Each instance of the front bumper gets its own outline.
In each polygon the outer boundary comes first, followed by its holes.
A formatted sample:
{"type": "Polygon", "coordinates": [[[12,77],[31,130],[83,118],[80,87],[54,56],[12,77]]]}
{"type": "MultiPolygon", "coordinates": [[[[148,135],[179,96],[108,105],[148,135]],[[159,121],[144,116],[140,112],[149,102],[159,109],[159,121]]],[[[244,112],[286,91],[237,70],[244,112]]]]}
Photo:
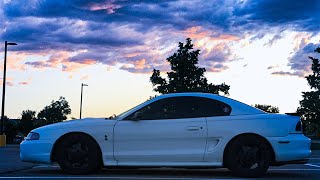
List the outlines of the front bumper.
{"type": "Polygon", "coordinates": [[[289,134],[288,136],[282,137],[269,137],[267,138],[268,140],[271,144],[274,150],[275,156],[275,163],[279,163],[283,164],[285,162],[291,162],[287,164],[293,164],[291,163],[297,161],[301,161],[305,162],[305,159],[307,159],[311,156],[311,152],[310,148],[311,144],[311,140],[303,135],[304,134],[289,134]]]}
{"type": "Polygon", "coordinates": [[[53,144],[49,141],[45,140],[24,140],[20,145],[20,159],[25,162],[44,163],[51,163],[51,159],[50,157],[53,144]]]}

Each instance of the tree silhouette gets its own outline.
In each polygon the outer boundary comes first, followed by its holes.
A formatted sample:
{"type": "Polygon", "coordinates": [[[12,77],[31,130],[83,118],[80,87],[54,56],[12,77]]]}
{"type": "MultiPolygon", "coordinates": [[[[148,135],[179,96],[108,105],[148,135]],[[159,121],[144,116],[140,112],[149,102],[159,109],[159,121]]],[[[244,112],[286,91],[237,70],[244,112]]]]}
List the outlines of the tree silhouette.
{"type": "Polygon", "coordinates": [[[58,122],[62,122],[62,121],[67,119],[67,115],[71,114],[71,110],[69,105],[67,101],[66,101],[64,97],[60,97],[59,100],[55,101],[52,101],[51,104],[45,107],[44,108],[44,109],[39,112],[38,117],[40,119],[45,119],[48,125],[49,124],[50,124],[58,122]]]}
{"type": "MultiPolygon", "coordinates": [[[[307,132],[313,133],[315,132],[319,134],[320,132],[320,68],[319,59],[311,57],[308,58],[312,60],[312,65],[311,69],[314,73],[306,77],[308,83],[312,91],[313,88],[314,90],[315,91],[303,92],[302,93],[303,100],[300,101],[300,107],[298,107],[297,112],[301,114],[302,114],[302,119],[306,128],[307,132]]],[[[318,47],[315,51],[315,52],[320,53],[320,48],[318,47]]]]}
{"type": "Polygon", "coordinates": [[[20,124],[22,133],[25,135],[27,135],[34,127],[34,122],[36,118],[36,111],[29,110],[25,110],[23,111],[22,111],[21,115],[21,119],[20,124]]]}
{"type": "Polygon", "coordinates": [[[219,85],[209,84],[207,80],[204,76],[205,68],[201,68],[197,66],[198,62],[198,57],[200,53],[200,50],[192,50],[194,45],[191,43],[191,39],[187,37],[185,45],[179,41],[179,49],[173,55],[166,59],[170,63],[172,72],[167,72],[167,79],[161,78],[159,70],[154,69],[150,80],[154,87],[154,91],[158,92],[162,94],[174,93],[183,92],[202,92],[218,94],[222,92],[227,95],[230,87],[230,86],[223,83],[219,85]]]}
{"type": "Polygon", "coordinates": [[[7,116],[4,116],[4,128],[7,138],[6,136],[8,144],[9,143],[12,143],[19,130],[19,122],[9,119],[7,116]]]}
{"type": "Polygon", "coordinates": [[[254,106],[259,109],[269,113],[279,113],[279,108],[275,106],[267,105],[259,104],[255,104],[254,106]]]}

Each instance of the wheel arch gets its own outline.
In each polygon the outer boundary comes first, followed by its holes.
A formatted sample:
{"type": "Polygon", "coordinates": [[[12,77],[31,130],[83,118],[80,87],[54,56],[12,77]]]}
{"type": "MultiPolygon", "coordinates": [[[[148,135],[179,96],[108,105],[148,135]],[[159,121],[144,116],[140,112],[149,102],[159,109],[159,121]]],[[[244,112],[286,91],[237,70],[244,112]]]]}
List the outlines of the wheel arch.
{"type": "Polygon", "coordinates": [[[226,156],[227,152],[229,149],[230,145],[240,137],[245,136],[253,136],[257,137],[263,141],[267,143],[266,144],[270,147],[272,154],[272,160],[270,161],[274,162],[275,160],[275,153],[273,148],[270,142],[264,137],[258,134],[254,133],[241,133],[243,134],[239,134],[235,136],[230,140],[229,141],[225,147],[223,153],[223,165],[225,168],[226,164],[226,156]]]}
{"type": "Polygon", "coordinates": [[[88,137],[95,143],[96,143],[99,148],[100,162],[102,166],[103,164],[102,151],[100,146],[99,144],[94,137],[87,133],[78,131],[73,131],[75,132],[69,132],[62,135],[56,140],[51,151],[50,158],[50,159],[52,162],[56,162],[55,155],[56,157],[56,149],[59,145],[59,143],[61,143],[63,139],[72,134],[80,134],[84,135],[88,137]]]}

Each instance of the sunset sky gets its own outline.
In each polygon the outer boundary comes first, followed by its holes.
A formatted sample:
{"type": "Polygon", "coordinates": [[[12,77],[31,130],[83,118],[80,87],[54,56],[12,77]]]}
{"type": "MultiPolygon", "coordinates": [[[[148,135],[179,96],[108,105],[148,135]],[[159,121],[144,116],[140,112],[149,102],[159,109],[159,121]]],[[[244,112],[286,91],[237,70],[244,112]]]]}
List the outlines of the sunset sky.
{"type": "Polygon", "coordinates": [[[106,117],[124,111],[156,94],[153,90],[149,78],[153,69],[160,69],[164,74],[171,68],[165,59],[177,50],[178,42],[185,42],[186,37],[190,37],[195,45],[195,49],[200,49],[199,66],[207,68],[206,76],[211,83],[218,84],[224,82],[231,86],[229,97],[250,104],[268,104],[280,107],[280,113],[294,112],[299,105],[302,91],[309,91],[310,89],[304,77],[311,72],[308,56],[319,57],[314,51],[320,44],[320,1],[314,0],[295,1],[291,0],[230,0],[222,1],[194,0],[145,1],[137,0],[98,0],[94,1],[78,0],[1,0],[0,5],[0,38],[3,45],[0,46],[0,61],[1,79],[3,72],[4,41],[16,42],[18,46],[8,46],[6,106],[5,113],[9,118],[19,118],[22,110],[34,110],[38,112],[52,101],[63,95],[70,104],[72,111],[71,117],[79,117],[80,94],[81,82],[90,85],[84,88],[83,113],[82,117],[106,117]]]}

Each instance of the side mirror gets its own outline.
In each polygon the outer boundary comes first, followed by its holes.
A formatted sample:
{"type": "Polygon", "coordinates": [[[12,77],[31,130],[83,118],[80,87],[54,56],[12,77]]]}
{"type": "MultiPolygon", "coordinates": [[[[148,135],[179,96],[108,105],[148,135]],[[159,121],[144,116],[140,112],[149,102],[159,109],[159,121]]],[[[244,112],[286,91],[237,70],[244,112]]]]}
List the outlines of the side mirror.
{"type": "Polygon", "coordinates": [[[137,121],[141,119],[142,117],[142,113],[139,111],[137,111],[131,119],[132,120],[137,121]]]}

